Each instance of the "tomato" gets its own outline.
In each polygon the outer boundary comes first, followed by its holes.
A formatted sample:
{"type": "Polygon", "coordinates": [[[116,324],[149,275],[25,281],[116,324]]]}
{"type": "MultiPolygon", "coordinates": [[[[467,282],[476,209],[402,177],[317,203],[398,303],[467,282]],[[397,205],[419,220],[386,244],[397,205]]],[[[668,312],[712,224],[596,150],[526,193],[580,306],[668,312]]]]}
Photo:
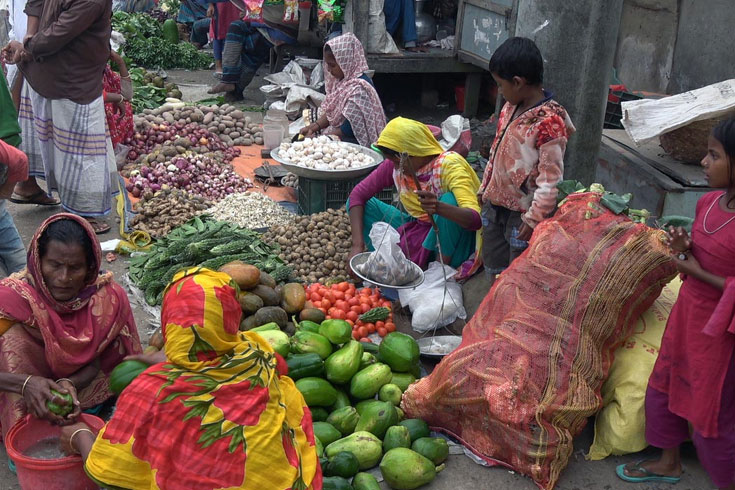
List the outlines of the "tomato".
{"type": "Polygon", "coordinates": [[[370,297],[368,296],[364,296],[364,295],[359,298],[360,305],[361,304],[370,304],[371,302],[370,297]]]}
{"type": "Polygon", "coordinates": [[[333,313],[333,318],[338,319],[344,320],[346,315],[344,311],[340,309],[336,308],[333,313]]]}
{"type": "Polygon", "coordinates": [[[332,306],[332,302],[330,300],[325,298],[321,302],[321,306],[326,309],[328,309],[332,306]]]}
{"type": "Polygon", "coordinates": [[[382,337],[385,337],[387,334],[388,333],[386,329],[381,327],[377,329],[377,333],[382,337]]]}
{"type": "Polygon", "coordinates": [[[324,298],[328,299],[328,300],[333,304],[335,300],[334,292],[333,291],[329,291],[325,293],[324,298]]]}
{"type": "Polygon", "coordinates": [[[333,306],[329,308],[328,309],[328,313],[329,315],[333,315],[336,310],[337,309],[333,306]]]}
{"type": "Polygon", "coordinates": [[[349,306],[353,306],[361,304],[360,303],[360,301],[358,297],[353,297],[349,299],[348,298],[347,302],[349,306]]]}
{"type": "Polygon", "coordinates": [[[354,329],[354,325],[355,325],[354,321],[350,319],[346,319],[347,323],[351,325],[350,326],[354,329]]]}
{"type": "Polygon", "coordinates": [[[362,337],[367,337],[367,336],[369,333],[368,329],[364,326],[360,326],[357,331],[361,338],[362,337]]]}
{"type": "Polygon", "coordinates": [[[376,329],[383,328],[385,327],[385,322],[381,321],[376,321],[375,324],[376,329]]]}
{"type": "Polygon", "coordinates": [[[369,333],[373,333],[376,331],[376,327],[374,323],[369,323],[366,325],[366,329],[367,327],[369,333]]]}
{"type": "Polygon", "coordinates": [[[321,309],[322,307],[322,302],[320,301],[313,301],[313,306],[318,309],[321,309]]]}
{"type": "Polygon", "coordinates": [[[356,328],[354,331],[353,329],[352,335],[353,339],[358,340],[360,340],[360,336],[358,331],[356,328]]]}
{"type": "Polygon", "coordinates": [[[335,291],[332,293],[336,301],[337,300],[344,300],[345,298],[345,293],[342,291],[335,291]]]}
{"type": "Polygon", "coordinates": [[[349,307],[347,303],[343,300],[337,300],[335,303],[335,307],[337,307],[337,308],[345,311],[349,311],[349,307]]]}
{"type": "Polygon", "coordinates": [[[387,300],[383,300],[381,303],[381,306],[386,307],[390,307],[391,305],[391,301],[387,300]]]}
{"type": "Polygon", "coordinates": [[[310,294],[310,298],[312,302],[317,302],[322,300],[322,296],[317,292],[313,292],[310,294]]]}
{"type": "Polygon", "coordinates": [[[372,343],[372,342],[368,337],[364,337],[359,339],[360,342],[367,342],[372,343]]]}
{"type": "Polygon", "coordinates": [[[385,328],[390,334],[390,332],[394,332],[396,329],[395,323],[389,322],[385,324],[385,328]]]}
{"type": "Polygon", "coordinates": [[[346,320],[350,321],[354,322],[353,323],[357,321],[359,314],[356,312],[352,310],[351,310],[346,313],[346,320]]]}
{"type": "Polygon", "coordinates": [[[326,316],[327,310],[325,308],[321,307],[319,308],[318,309],[323,312],[326,316]]]}
{"type": "Polygon", "coordinates": [[[366,313],[371,309],[371,305],[367,303],[362,303],[361,306],[361,313],[366,313]]]}
{"type": "Polygon", "coordinates": [[[336,285],[338,291],[345,292],[349,289],[349,283],[345,281],[336,285]]]}
{"type": "Polygon", "coordinates": [[[373,291],[369,288],[364,288],[360,290],[360,295],[370,295],[372,292],[373,291]]]}

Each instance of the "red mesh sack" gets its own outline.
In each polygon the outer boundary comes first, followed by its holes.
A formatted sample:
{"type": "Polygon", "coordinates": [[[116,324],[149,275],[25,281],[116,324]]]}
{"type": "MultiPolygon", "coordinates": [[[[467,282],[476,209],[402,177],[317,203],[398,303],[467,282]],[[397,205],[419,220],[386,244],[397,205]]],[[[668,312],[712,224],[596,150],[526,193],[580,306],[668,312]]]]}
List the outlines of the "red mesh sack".
{"type": "Polygon", "coordinates": [[[444,359],[429,376],[408,388],[401,404],[408,416],[425,419],[430,425],[457,438],[491,464],[501,464],[531,477],[542,488],[552,490],[573,451],[573,439],[601,405],[600,389],[608,373],[615,348],[627,337],[639,316],[652,304],[676,270],[661,239],[662,233],[611,212],[599,204],[599,193],[572,194],[554,217],[539,224],[527,249],[498,279],[465,329],[460,347],[444,359]]]}

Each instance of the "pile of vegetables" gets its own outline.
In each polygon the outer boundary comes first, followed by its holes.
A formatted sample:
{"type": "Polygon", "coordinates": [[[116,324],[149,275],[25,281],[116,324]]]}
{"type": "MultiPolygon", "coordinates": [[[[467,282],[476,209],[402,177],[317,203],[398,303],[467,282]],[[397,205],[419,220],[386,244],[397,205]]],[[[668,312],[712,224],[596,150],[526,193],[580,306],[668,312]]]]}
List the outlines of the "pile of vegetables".
{"type": "Polygon", "coordinates": [[[272,228],[263,236],[267,241],[279,244],[281,251],[280,257],[293,268],[296,277],[307,283],[326,283],[330,281],[341,281],[349,278],[349,273],[347,260],[351,247],[351,229],[348,215],[344,209],[330,209],[324,212],[306,216],[299,216],[291,224],[272,228]]]}
{"type": "Polygon", "coordinates": [[[216,220],[225,221],[246,228],[252,229],[267,228],[287,224],[296,219],[295,215],[264,194],[253,192],[243,192],[239,193],[228,194],[225,198],[219,201],[212,207],[203,212],[216,220]]]}
{"type": "Polygon", "coordinates": [[[308,138],[302,141],[281,143],[279,150],[279,156],[291,163],[302,167],[320,170],[344,170],[358,168],[375,164],[375,159],[369,154],[361,152],[357,147],[333,140],[327,136],[321,136],[314,138],[308,138]]]}
{"type": "Polygon", "coordinates": [[[208,55],[200,52],[191,44],[187,42],[178,42],[178,30],[173,20],[169,19],[164,22],[173,22],[173,29],[176,30],[175,37],[164,35],[163,25],[156,19],[145,13],[129,13],[118,11],[112,15],[112,28],[124,35],[126,42],[122,49],[122,54],[136,65],[147,67],[157,67],[165,69],[178,68],[194,70],[208,67],[212,62],[212,58],[208,55]]]}
{"type": "Polygon", "coordinates": [[[182,94],[177,85],[172,82],[167,82],[158,74],[149,72],[141,67],[134,67],[129,70],[130,76],[133,83],[134,95],[132,102],[133,108],[136,114],[141,112],[146,109],[153,109],[162,105],[166,102],[166,98],[173,98],[180,99],[182,94]]]}
{"type": "Polygon", "coordinates": [[[151,305],[161,305],[164,290],[178,270],[198,266],[216,270],[225,264],[237,260],[251,264],[268,273],[278,282],[287,280],[292,272],[277,255],[277,249],[265,243],[259,233],[234,226],[228,223],[197,216],[185,224],[176,228],[155,243],[149,252],[131,258],[129,274],[134,284],[144,291],[146,302],[151,305]]]}
{"type": "Polygon", "coordinates": [[[138,170],[130,171],[130,178],[126,188],[134,197],[139,197],[149,191],[155,192],[174,188],[184,190],[193,195],[216,201],[223,198],[228,194],[247,191],[252,186],[252,182],[236,173],[231,165],[220,163],[209,157],[190,153],[173,157],[168,163],[154,163],[151,167],[143,166],[138,170]]]}
{"type": "Polygon", "coordinates": [[[363,288],[357,292],[355,285],[347,282],[343,282],[327,286],[318,283],[307,286],[305,290],[307,298],[306,307],[316,309],[325,314],[326,319],[335,319],[346,320],[352,329],[352,335],[354,339],[367,342],[370,334],[377,333],[381,338],[396,330],[396,326],[393,322],[393,314],[391,310],[391,301],[381,297],[379,288],[363,288]]]}
{"type": "Polygon", "coordinates": [[[413,489],[431,482],[449,455],[447,440],[431,437],[428,425],[420,419],[404,419],[404,413],[399,407],[403,393],[419,374],[419,346],[412,337],[398,332],[388,333],[379,345],[353,340],[350,325],[345,319],[325,319],[320,310],[306,309],[300,313],[300,322],[294,324],[295,333],[291,336],[281,326],[283,318],[256,327],[240,326],[260,334],[287,362],[289,373],[311,410],[317,450],[324,475],[324,488],[347,489],[380,489],[375,478],[364,471],[379,465],[384,479],[394,489],[413,489]]]}
{"type": "MultiPolygon", "coordinates": [[[[650,212],[644,209],[631,209],[629,205],[633,197],[632,193],[627,193],[623,195],[618,195],[605,190],[604,186],[598,183],[594,183],[587,187],[578,181],[574,180],[568,180],[560,182],[557,187],[558,191],[557,201],[562,205],[567,196],[574,193],[592,192],[602,194],[600,201],[601,205],[616,214],[626,214],[632,221],[645,224],[650,216],[650,212]]],[[[591,219],[596,210],[592,209],[585,214],[585,219],[591,219]]]]}
{"type": "Polygon", "coordinates": [[[130,224],[132,228],[149,233],[152,237],[157,238],[164,236],[173,229],[185,223],[211,206],[211,202],[199,196],[193,196],[184,191],[167,188],[154,193],[151,189],[144,191],[141,200],[133,205],[133,211],[137,214],[131,219],[130,224]]]}
{"type": "Polygon", "coordinates": [[[136,130],[143,133],[164,123],[174,126],[177,130],[183,130],[188,123],[195,123],[201,128],[216,136],[228,145],[249,146],[253,144],[263,144],[262,124],[253,122],[244,112],[229,104],[217,105],[186,105],[182,103],[168,103],[156,109],[143,111],[143,115],[135,118],[136,130]]]}

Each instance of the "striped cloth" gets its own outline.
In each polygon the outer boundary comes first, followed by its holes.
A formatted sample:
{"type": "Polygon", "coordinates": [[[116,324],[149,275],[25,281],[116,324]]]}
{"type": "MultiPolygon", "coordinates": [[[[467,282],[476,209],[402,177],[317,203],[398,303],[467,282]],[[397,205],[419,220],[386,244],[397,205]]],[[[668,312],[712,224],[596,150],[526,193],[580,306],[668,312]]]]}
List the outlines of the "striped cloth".
{"type": "Polygon", "coordinates": [[[108,214],[112,208],[112,196],[118,193],[116,162],[109,134],[106,129],[106,118],[102,95],[90,104],[82,105],[66,99],[48,99],[35,92],[29,83],[25,83],[22,89],[19,116],[23,140],[20,149],[26,153],[29,159],[29,175],[46,180],[48,192],[56,191],[65,210],[81,216],[99,216],[108,214]]]}

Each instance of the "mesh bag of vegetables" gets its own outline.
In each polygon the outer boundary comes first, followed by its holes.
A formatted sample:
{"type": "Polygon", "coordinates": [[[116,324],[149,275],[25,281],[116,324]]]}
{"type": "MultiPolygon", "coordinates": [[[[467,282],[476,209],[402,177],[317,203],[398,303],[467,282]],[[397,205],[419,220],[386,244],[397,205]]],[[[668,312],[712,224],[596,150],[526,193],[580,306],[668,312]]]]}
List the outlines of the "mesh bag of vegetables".
{"type": "Polygon", "coordinates": [[[403,397],[403,407],[408,417],[419,418],[458,438],[487,462],[506,466],[531,477],[543,489],[553,489],[573,450],[573,439],[601,405],[600,390],[610,367],[614,350],[628,336],[640,315],[651,305],[676,272],[662,239],[662,232],[634,222],[624,215],[617,215],[599,204],[601,193],[571,194],[555,216],[537,226],[528,249],[500,276],[463,333],[462,345],[439,364],[432,374],[410,387],[403,397]]]}

